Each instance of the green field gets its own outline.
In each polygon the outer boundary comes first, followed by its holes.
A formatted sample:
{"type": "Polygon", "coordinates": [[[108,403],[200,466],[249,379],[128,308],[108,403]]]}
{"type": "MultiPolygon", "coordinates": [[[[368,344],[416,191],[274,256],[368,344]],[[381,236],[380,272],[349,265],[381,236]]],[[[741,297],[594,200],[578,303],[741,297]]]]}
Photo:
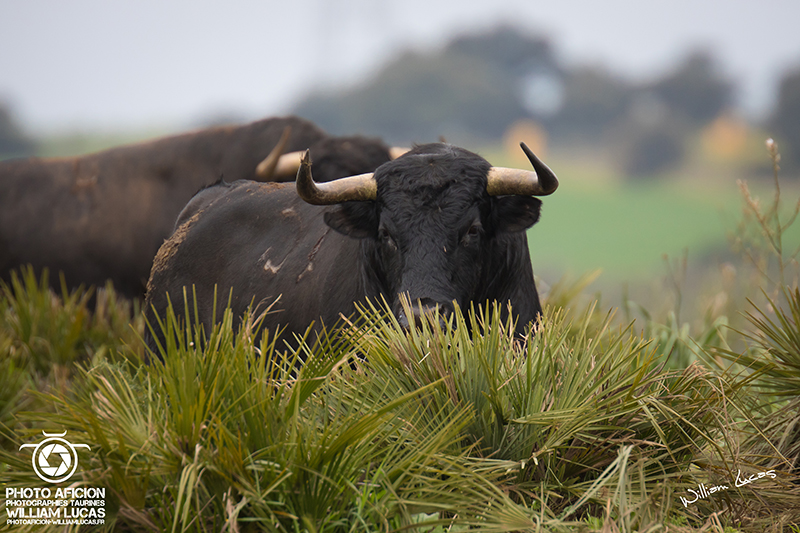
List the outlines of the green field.
{"type": "Polygon", "coordinates": [[[544,201],[541,221],[529,232],[529,242],[535,267],[545,272],[571,272],[577,274],[601,268],[606,281],[616,281],[651,278],[663,262],[663,256],[677,257],[687,248],[691,257],[701,257],[711,250],[726,247],[726,232],[732,230],[731,218],[739,207],[739,200],[734,191],[692,193],[666,183],[600,187],[570,180],[566,177],[558,191],[544,201]]]}
{"type": "MultiPolygon", "coordinates": [[[[774,197],[774,184],[770,159],[760,136],[755,136],[738,160],[716,161],[697,150],[693,151],[681,167],[665,175],[646,178],[626,178],[615,168],[613,152],[566,147],[559,153],[542,155],[545,161],[559,177],[560,186],[552,196],[544,197],[541,220],[528,232],[534,270],[545,282],[553,283],[565,274],[575,276],[597,270],[601,270],[600,284],[606,288],[617,287],[624,282],[648,282],[664,274],[665,256],[672,260],[688,255],[689,268],[715,266],[720,257],[730,257],[731,237],[742,218],[743,199],[737,181],[743,179],[765,207],[774,197]]],[[[783,220],[787,220],[800,195],[800,180],[798,176],[780,171],[783,220]]],[[[479,151],[494,165],[529,168],[528,163],[514,151],[496,145],[479,151]]],[[[800,244],[800,228],[794,226],[784,236],[785,244],[794,251],[800,244]]]]}

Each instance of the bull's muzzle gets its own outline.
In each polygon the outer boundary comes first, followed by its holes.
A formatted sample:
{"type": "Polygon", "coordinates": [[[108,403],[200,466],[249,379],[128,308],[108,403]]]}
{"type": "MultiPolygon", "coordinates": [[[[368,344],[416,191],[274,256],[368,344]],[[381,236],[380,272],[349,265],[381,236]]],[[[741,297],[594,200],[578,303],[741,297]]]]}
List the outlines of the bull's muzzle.
{"type": "Polygon", "coordinates": [[[398,321],[401,327],[408,330],[412,327],[420,327],[425,319],[430,323],[435,323],[436,320],[442,328],[447,326],[449,317],[453,314],[454,309],[452,303],[438,303],[431,299],[427,298],[417,300],[413,305],[403,305],[401,309],[397,314],[398,321]]]}

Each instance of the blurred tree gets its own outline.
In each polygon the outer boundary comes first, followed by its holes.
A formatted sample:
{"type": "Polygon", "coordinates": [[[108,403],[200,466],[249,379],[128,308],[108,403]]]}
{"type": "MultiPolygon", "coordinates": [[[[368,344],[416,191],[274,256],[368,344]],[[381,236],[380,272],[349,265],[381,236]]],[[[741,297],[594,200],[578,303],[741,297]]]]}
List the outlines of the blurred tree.
{"type": "Polygon", "coordinates": [[[29,156],[34,154],[36,147],[35,143],[24,134],[21,128],[16,122],[8,105],[0,102],[0,158],[17,157],[29,156]]]}
{"type": "Polygon", "coordinates": [[[581,67],[570,72],[565,76],[563,84],[564,88],[563,102],[558,113],[545,123],[554,136],[577,137],[587,139],[595,139],[618,121],[628,108],[635,93],[633,87],[626,81],[599,67],[581,67]]]}
{"type": "Polygon", "coordinates": [[[691,54],[673,71],[652,85],[649,89],[662,100],[671,111],[680,113],[695,126],[707,125],[732,105],[733,84],[719,73],[719,69],[715,60],[708,52],[696,51],[691,54]]]}
{"type": "Polygon", "coordinates": [[[622,138],[623,152],[622,170],[630,177],[650,177],[674,169],[684,158],[686,151],[686,144],[687,130],[678,121],[667,119],[662,121],[647,123],[626,122],[625,128],[625,134],[622,138]]]}
{"type": "Polygon", "coordinates": [[[623,119],[617,129],[617,139],[622,148],[622,170],[630,176],[640,177],[656,175],[674,169],[682,162],[687,150],[687,142],[699,128],[705,127],[731,108],[733,84],[721,75],[713,57],[707,52],[697,51],[692,53],[675,69],[653,83],[638,86],[623,119]]]}
{"type": "Polygon", "coordinates": [[[312,120],[333,133],[360,133],[383,136],[392,142],[431,141],[443,136],[452,141],[466,138],[483,140],[500,138],[508,127],[519,119],[532,115],[523,103],[524,80],[534,72],[551,71],[556,68],[549,45],[545,40],[526,36],[510,27],[502,27],[485,34],[458,38],[439,52],[422,55],[407,53],[389,64],[367,83],[339,94],[319,93],[310,96],[299,103],[293,111],[312,120]]]}
{"type": "Polygon", "coordinates": [[[480,61],[490,63],[510,77],[521,78],[535,71],[546,70],[558,71],[560,67],[556,63],[550,43],[544,38],[527,36],[512,26],[504,25],[484,34],[461,36],[452,41],[445,50],[446,55],[457,55],[468,56],[480,61]]]}
{"type": "Polygon", "coordinates": [[[652,177],[673,169],[684,159],[687,140],[692,135],[693,127],[688,121],[683,119],[681,113],[675,113],[657,94],[645,87],[637,87],[635,93],[625,112],[608,135],[615,147],[621,150],[619,159],[622,171],[628,176],[637,178],[652,177]]]}
{"type": "Polygon", "coordinates": [[[489,138],[500,136],[507,125],[523,111],[516,101],[508,83],[495,83],[500,73],[489,64],[468,56],[422,56],[407,54],[390,65],[369,84],[341,95],[312,97],[299,105],[295,112],[315,121],[325,129],[335,132],[358,132],[383,135],[394,141],[423,140],[434,140],[441,136],[449,138],[469,133],[489,138]]]}
{"type": "Polygon", "coordinates": [[[453,142],[497,141],[516,122],[533,119],[554,142],[565,145],[575,138],[590,144],[625,146],[630,160],[621,165],[639,175],[657,173],[679,163],[684,153],[683,140],[695,130],[713,120],[731,105],[732,84],[720,74],[712,57],[704,52],[694,52],[675,69],[653,83],[635,83],[600,66],[567,68],[559,64],[547,39],[530,36],[513,27],[501,26],[489,32],[458,37],[439,51],[420,54],[408,53],[398,58],[365,83],[338,93],[322,92],[310,95],[295,107],[294,112],[313,120],[332,133],[359,133],[382,136],[391,142],[418,142],[434,140],[442,136],[453,142]]]}
{"type": "Polygon", "coordinates": [[[773,130],[781,152],[781,166],[788,169],[795,169],[800,168],[800,68],[786,72],[783,76],[779,86],[778,99],[775,110],[769,122],[769,127],[773,130]]]}

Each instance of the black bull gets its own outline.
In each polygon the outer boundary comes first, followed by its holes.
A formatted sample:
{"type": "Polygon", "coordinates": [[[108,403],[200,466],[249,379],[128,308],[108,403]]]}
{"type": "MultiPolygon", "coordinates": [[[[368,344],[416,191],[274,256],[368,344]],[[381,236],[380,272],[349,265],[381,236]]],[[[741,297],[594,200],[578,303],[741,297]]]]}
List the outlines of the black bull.
{"type": "Polygon", "coordinates": [[[240,126],[211,128],[73,158],[12,160],[0,162],[0,280],[8,281],[12,270],[29,263],[38,271],[47,267],[52,273],[62,271],[69,286],[100,285],[111,279],[117,291],[129,297],[143,297],[155,253],[173,230],[176,216],[198,190],[215,182],[222,176],[228,181],[257,179],[259,164],[279,142],[287,127],[292,128],[285,151],[311,149],[316,159],[321,161],[327,179],[372,170],[389,159],[389,148],[374,139],[332,137],[310,122],[296,117],[267,119],[240,126]]]}
{"type": "MultiPolygon", "coordinates": [[[[541,201],[534,197],[552,193],[558,185],[555,175],[524,146],[536,172],[496,168],[476,154],[445,144],[420,145],[398,159],[381,165],[374,173],[323,183],[314,183],[307,157],[299,170],[297,185],[244,182],[217,185],[189,204],[179,219],[179,228],[157,253],[148,285],[146,315],[161,341],[154,312],[163,318],[170,299],[181,315],[185,287],[191,307],[194,287],[199,321],[207,328],[220,317],[230,291],[233,316],[241,316],[252,302],[263,307],[281,298],[265,320],[265,327],[286,327],[284,334],[301,333],[312,323],[332,325],[341,317],[353,314],[357,301],[386,299],[402,323],[417,318],[404,316],[399,295],[406,295],[419,309],[451,312],[453,302],[462,307],[492,301],[513,306],[519,334],[541,313],[525,231],[539,219],[541,201]],[[213,317],[215,290],[217,317],[213,317]]],[[[148,336],[149,347],[156,349],[155,339],[148,336]]]]}

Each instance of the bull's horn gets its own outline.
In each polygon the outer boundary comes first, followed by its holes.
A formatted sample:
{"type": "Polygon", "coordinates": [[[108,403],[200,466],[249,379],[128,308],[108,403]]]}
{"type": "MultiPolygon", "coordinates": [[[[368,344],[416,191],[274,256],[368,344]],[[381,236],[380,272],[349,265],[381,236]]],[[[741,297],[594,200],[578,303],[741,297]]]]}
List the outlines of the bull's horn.
{"type": "MultiPolygon", "coordinates": [[[[286,126],[278,142],[267,157],[256,167],[255,176],[264,181],[272,181],[280,162],[283,153],[290,138],[291,132],[291,126],[286,126]]],[[[296,166],[290,174],[292,177],[296,171],[296,166]]],[[[281,181],[279,178],[276,181],[281,181]]],[[[281,174],[277,174],[280,177],[281,174]]]]}
{"type": "Polygon", "coordinates": [[[410,151],[410,148],[393,146],[389,149],[390,159],[393,160],[398,158],[410,151]]]}
{"type": "Polygon", "coordinates": [[[357,175],[318,184],[313,181],[309,153],[307,149],[302,157],[296,178],[296,184],[298,195],[309,204],[318,205],[329,205],[341,203],[347,201],[364,201],[375,200],[377,192],[377,186],[372,173],[357,175]]]}
{"type": "Polygon", "coordinates": [[[273,181],[284,182],[292,181],[295,177],[300,166],[303,155],[303,151],[295,151],[284,154],[280,157],[277,163],[274,175],[276,179],[273,181]]]}
{"type": "Polygon", "coordinates": [[[519,143],[535,170],[531,171],[501,167],[492,167],[488,173],[487,192],[491,196],[509,195],[544,196],[552,193],[558,188],[558,181],[555,175],[524,143],[519,143]]]}
{"type": "MultiPolygon", "coordinates": [[[[272,173],[269,177],[268,181],[283,182],[291,181],[295,178],[301,163],[300,163],[303,156],[303,151],[296,151],[287,153],[282,155],[278,152],[277,162],[272,173]]],[[[391,147],[389,150],[390,159],[393,160],[401,156],[411,149],[403,147],[391,147]]],[[[258,166],[266,165],[268,160],[272,154],[258,166]]]]}

